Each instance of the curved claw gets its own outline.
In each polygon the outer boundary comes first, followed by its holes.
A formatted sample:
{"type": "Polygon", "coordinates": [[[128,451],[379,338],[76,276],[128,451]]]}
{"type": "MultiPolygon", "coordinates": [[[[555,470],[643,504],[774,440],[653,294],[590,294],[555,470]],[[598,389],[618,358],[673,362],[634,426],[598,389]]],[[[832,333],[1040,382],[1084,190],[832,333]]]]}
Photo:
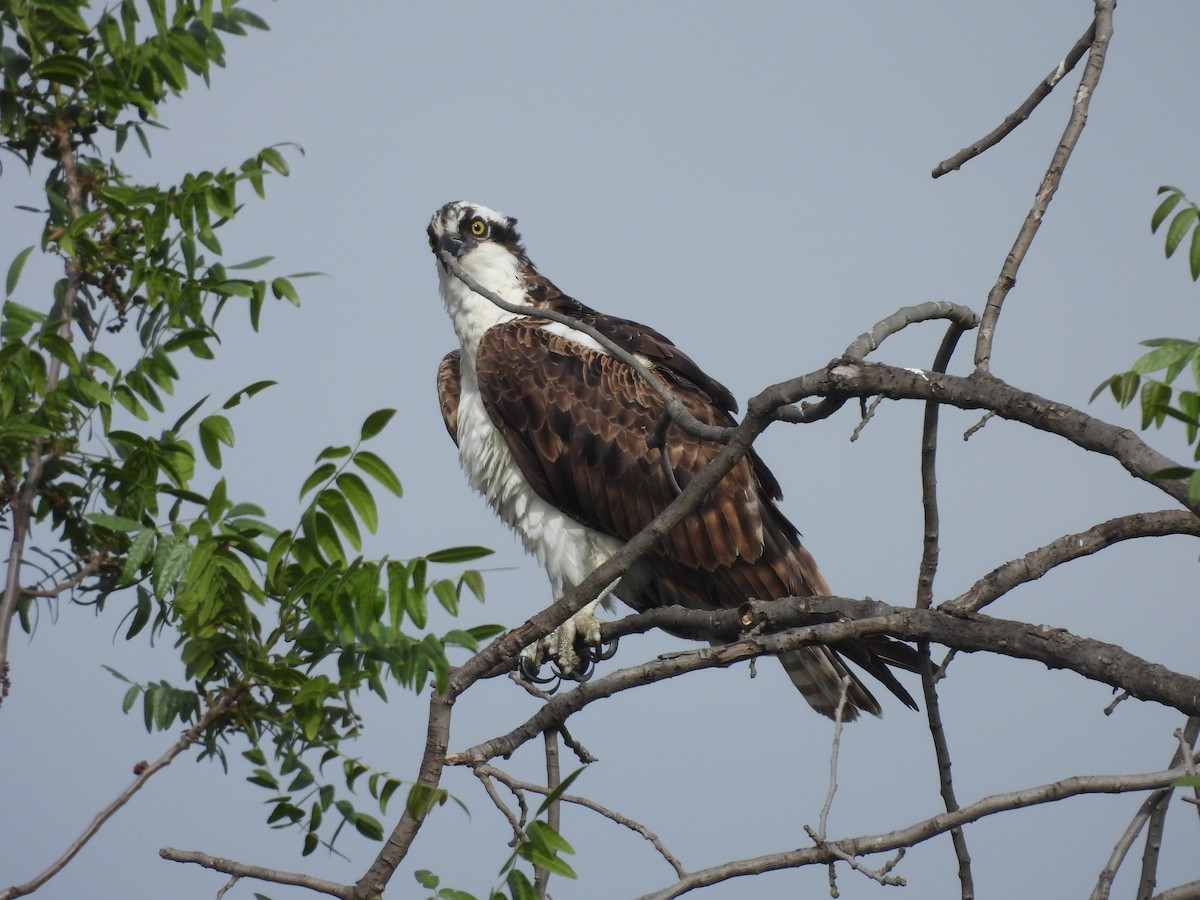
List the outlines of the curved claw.
{"type": "Polygon", "coordinates": [[[593,649],[593,657],[597,662],[609,660],[614,657],[618,649],[619,643],[619,638],[614,638],[610,643],[596,645],[593,649]]]}
{"type": "Polygon", "coordinates": [[[527,657],[522,656],[519,665],[520,676],[528,682],[539,685],[553,684],[555,686],[548,691],[552,694],[557,688],[560,681],[560,675],[554,670],[550,676],[542,676],[538,665],[527,657]]]}
{"type": "Polygon", "coordinates": [[[595,664],[589,653],[583,653],[579,655],[579,661],[580,665],[576,668],[569,672],[565,672],[560,669],[556,663],[554,668],[559,678],[580,683],[590,680],[595,671],[595,664]]]}

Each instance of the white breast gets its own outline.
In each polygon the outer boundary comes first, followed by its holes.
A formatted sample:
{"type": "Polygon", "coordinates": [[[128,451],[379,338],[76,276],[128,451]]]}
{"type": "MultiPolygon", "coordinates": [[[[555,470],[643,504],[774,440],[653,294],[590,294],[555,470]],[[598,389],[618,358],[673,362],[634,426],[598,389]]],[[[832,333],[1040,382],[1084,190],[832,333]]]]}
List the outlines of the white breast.
{"type": "Polygon", "coordinates": [[[460,461],[472,487],[481,493],[502,520],[516,531],[526,548],[546,570],[557,596],[579,583],[620,548],[622,542],[573,520],[538,496],[520,470],[501,433],[492,423],[483,405],[472,365],[463,365],[458,422],[460,461]]]}

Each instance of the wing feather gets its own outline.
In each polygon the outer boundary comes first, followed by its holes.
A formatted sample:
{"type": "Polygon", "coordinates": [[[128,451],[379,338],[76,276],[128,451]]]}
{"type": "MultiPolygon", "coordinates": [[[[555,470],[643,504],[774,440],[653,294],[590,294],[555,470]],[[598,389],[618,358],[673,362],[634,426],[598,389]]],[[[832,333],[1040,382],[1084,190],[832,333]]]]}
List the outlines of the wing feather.
{"type": "Polygon", "coordinates": [[[440,409],[446,429],[454,443],[458,444],[457,428],[458,424],[458,410],[461,392],[461,350],[453,350],[445,355],[439,365],[437,376],[437,387],[440,409]]]}
{"type": "MultiPolygon", "coordinates": [[[[481,338],[475,361],[483,405],[536,494],[580,523],[621,540],[629,540],[674,498],[674,488],[662,466],[659,449],[647,446],[663,408],[662,400],[620,360],[543,327],[546,320],[518,318],[490,328],[481,338]]],[[[774,504],[780,486],[756,454],[748,453],[727,475],[700,507],[687,517],[624,577],[615,594],[637,610],[675,603],[703,609],[735,608],[749,598],[770,599],[831,593],[811,554],[800,543],[798,532],[774,504]]],[[[713,425],[732,426],[732,397],[656,331],[637,332],[627,320],[611,320],[583,307],[591,323],[606,334],[634,345],[697,420],[713,425]]],[[[805,647],[781,657],[790,676],[815,708],[832,717],[840,697],[841,681],[850,673],[836,651],[827,647],[805,647]]],[[[895,641],[853,641],[837,647],[912,707],[913,700],[886,667],[886,663],[910,667],[914,650],[895,641]]],[[[678,485],[685,486],[715,457],[722,445],[692,437],[672,424],[666,430],[664,447],[678,485]]],[[[878,702],[852,674],[847,719],[861,710],[879,714],[878,702]]]]}

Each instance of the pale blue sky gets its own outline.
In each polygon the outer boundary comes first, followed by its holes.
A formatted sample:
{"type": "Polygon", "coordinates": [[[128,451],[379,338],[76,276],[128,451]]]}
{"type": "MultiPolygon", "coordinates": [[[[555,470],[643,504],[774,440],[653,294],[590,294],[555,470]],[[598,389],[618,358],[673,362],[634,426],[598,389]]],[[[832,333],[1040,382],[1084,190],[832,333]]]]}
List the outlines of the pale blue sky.
{"type": "MultiPolygon", "coordinates": [[[[995,126],[1084,32],[1092,3],[814,3],[400,4],[253,4],[273,30],[227,41],[229,68],[165,108],[149,162],[132,146],[122,163],[137,177],[166,183],[191,170],[236,165],[265,145],[293,140],[292,178],[269,181],[267,203],[253,199],[221,237],[230,262],[275,253],[272,273],[327,272],[299,283],[304,307],[268,306],[257,336],[229,309],[219,360],[190,366],[175,411],[266,377],[281,383],[231,412],[238,445],[227,457],[231,496],[261,502],[279,522],[296,515],[296,492],[320,447],[350,440],[369,411],[391,405],[401,412],[376,446],[405,482],[405,499],[384,502],[374,552],[403,557],[467,542],[496,548],[486,606],[466,605],[466,621],[516,624],[550,600],[544,576],[466,486],[437,413],[432,376],[453,341],[423,233],[430,214],[448,199],[473,199],[518,217],[532,259],[563,289],[596,308],[644,321],[665,332],[743,401],[766,384],[820,367],[874,322],[903,305],[938,298],[981,308],[1065,123],[1077,72],[1001,147],[935,183],[931,167],[995,126]]],[[[1090,122],[998,327],[992,371],[1012,383],[1081,407],[1098,381],[1132,361],[1141,338],[1193,334],[1198,290],[1147,227],[1158,184],[1175,183],[1197,195],[1194,48],[1200,5],[1179,1],[1123,5],[1090,122]]],[[[689,869],[805,844],[825,796],[831,724],[808,711],[773,665],[751,682],[743,668],[705,673],[598,704],[572,722],[573,733],[601,759],[576,782],[578,791],[653,828],[689,869]]],[[[123,641],[115,607],[100,617],[66,605],[13,645],[13,691],[0,712],[1,886],[33,876],[128,782],[134,762],[160,755],[171,739],[119,714],[122,686],[99,668],[107,663],[141,680],[180,677],[169,648],[123,641]]],[[[1031,664],[974,656],[959,659],[942,695],[961,802],[1074,774],[1156,770],[1168,761],[1181,716],[1131,701],[1104,718],[1108,689],[1031,664]]],[[[809,428],[775,426],[760,443],[795,520],[836,592],[911,603],[919,554],[918,405],[887,403],[855,444],[853,409],[809,428]]],[[[946,600],[1006,559],[1115,515],[1171,505],[1111,462],[997,420],[965,444],[958,438],[977,416],[945,412],[941,464],[943,550],[936,597],[946,600]]],[[[212,898],[225,878],[158,859],[163,844],[352,882],[378,848],[351,835],[341,848],[353,858],[299,857],[300,833],[265,829],[267,792],[184,757],[155,779],[39,897],[212,898]]],[[[1193,672],[1196,586],[1196,543],[1179,539],[1118,547],[1012,594],[990,611],[1070,628],[1193,672]]],[[[967,831],[981,895],[1045,897],[1086,894],[1140,798],[1083,799],[987,821],[967,831]]],[[[885,832],[938,811],[940,802],[924,718],[889,703],[886,716],[846,730],[831,835],[885,832]]],[[[414,896],[411,870],[431,867],[454,886],[485,895],[506,855],[507,825],[468,773],[451,771],[444,784],[472,810],[441,809],[420,835],[388,896],[414,896]]],[[[567,810],[563,826],[581,882],[554,882],[558,900],[633,896],[671,882],[671,871],[643,840],[587,812],[567,810]]],[[[426,703],[396,690],[389,706],[369,705],[364,757],[404,778],[416,773],[426,703]]],[[[473,691],[457,706],[452,750],[507,730],[534,708],[523,692],[505,681],[473,691]]],[[[947,839],[913,849],[899,869],[915,898],[957,897],[954,861],[947,839]]],[[[824,868],[711,889],[704,898],[823,896],[824,868]]],[[[1194,825],[1176,811],[1159,887],[1196,878],[1194,825]]],[[[887,343],[879,359],[928,367],[942,334],[927,327],[887,343]]],[[[32,217],[11,211],[0,218],[0,258],[36,241],[32,217]]],[[[38,202],[37,184],[8,159],[0,184],[4,206],[38,202]]],[[[637,662],[680,643],[659,636],[625,643],[612,666],[637,662]]],[[[843,898],[877,897],[882,888],[843,870],[843,898]]],[[[243,881],[227,897],[308,895],[243,881]]],[[[532,746],[507,765],[534,779],[543,763],[532,746]]],[[[1137,419],[1100,398],[1088,410],[1134,427],[1137,419]]],[[[33,259],[23,288],[53,276],[51,265],[33,259]]],[[[1186,460],[1177,437],[1153,434],[1155,446],[1186,460]]]]}

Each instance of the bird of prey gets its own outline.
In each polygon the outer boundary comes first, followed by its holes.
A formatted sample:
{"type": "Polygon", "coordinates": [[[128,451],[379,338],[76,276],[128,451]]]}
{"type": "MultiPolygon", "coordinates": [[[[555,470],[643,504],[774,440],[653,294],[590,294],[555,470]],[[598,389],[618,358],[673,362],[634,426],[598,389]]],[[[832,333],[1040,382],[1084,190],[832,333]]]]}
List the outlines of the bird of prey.
{"type": "MultiPolygon", "coordinates": [[[[691,436],[673,424],[667,427],[662,451],[648,445],[665,404],[637,372],[583,332],[536,315],[508,313],[468,287],[438,259],[440,292],[460,343],[440,364],[437,381],[441,412],[469,481],[547,571],[556,597],[580,583],[659,513],[720,450],[721,445],[691,436]],[[676,485],[659,458],[665,451],[676,485]]],[[[750,451],[699,506],[608,590],[637,611],[670,604],[709,610],[737,607],[750,598],[827,595],[831,592],[796,530],[775,504],[782,496],[779,484],[757,454],[750,451]]],[[[648,367],[701,423],[721,426],[735,425],[736,402],[732,394],[657,330],[596,311],[563,293],[534,267],[521,242],[515,219],[479,204],[455,200],[435,212],[427,229],[431,250],[450,254],[480,285],[512,304],[557,311],[592,327],[648,367]]],[[[813,709],[834,718],[848,677],[844,719],[854,719],[860,710],[880,715],[880,704],[842,658],[848,659],[881,682],[909,707],[917,706],[887,666],[916,670],[917,655],[911,646],[878,636],[825,645],[805,646],[779,656],[789,676],[813,709]]],[[[593,602],[533,651],[552,656],[561,675],[588,669],[600,635],[593,602]]]]}

